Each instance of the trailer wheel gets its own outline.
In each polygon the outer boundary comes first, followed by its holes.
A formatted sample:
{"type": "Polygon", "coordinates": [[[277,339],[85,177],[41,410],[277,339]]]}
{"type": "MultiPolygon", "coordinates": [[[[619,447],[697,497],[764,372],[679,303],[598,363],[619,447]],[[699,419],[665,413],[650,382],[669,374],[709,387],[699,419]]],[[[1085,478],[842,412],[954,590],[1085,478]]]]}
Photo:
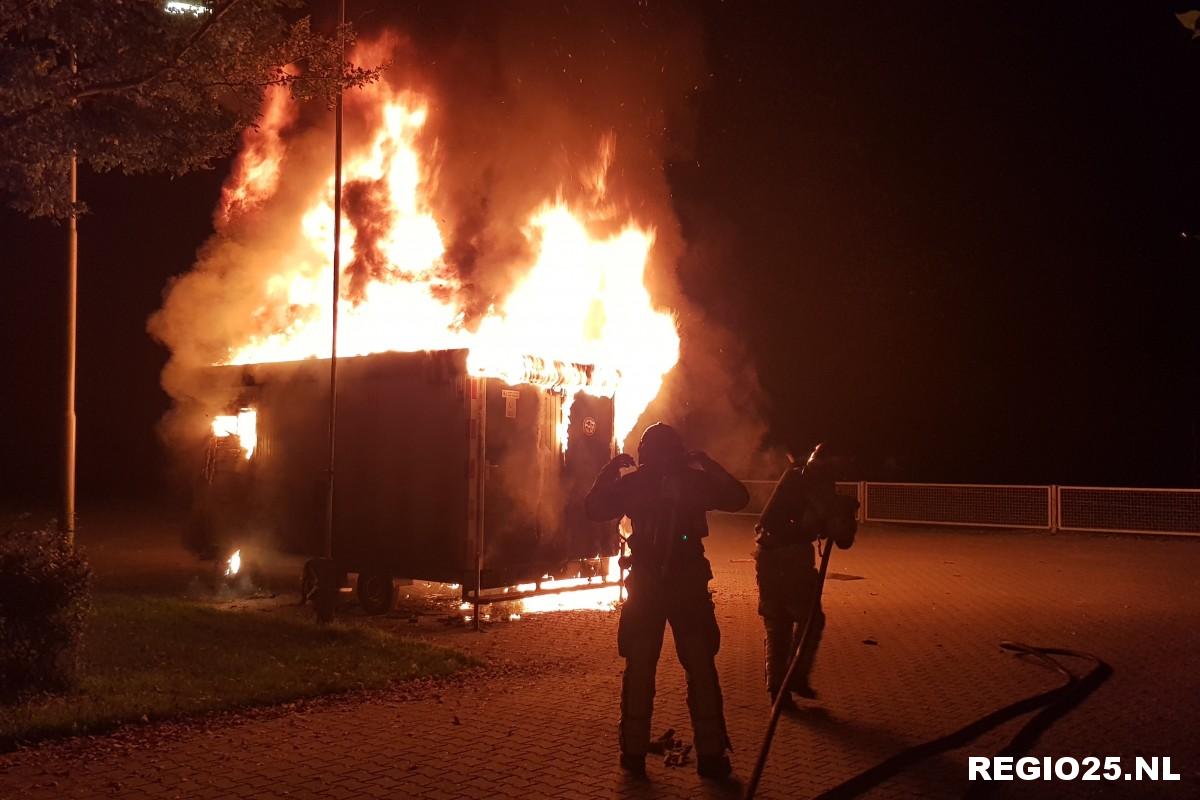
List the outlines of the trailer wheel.
{"type": "Polygon", "coordinates": [[[304,564],[300,586],[300,605],[305,605],[307,601],[313,598],[317,583],[317,572],[315,564],[313,560],[309,560],[304,564]]]}
{"type": "Polygon", "coordinates": [[[327,623],[333,620],[338,597],[338,588],[343,581],[342,575],[333,559],[317,558],[306,562],[301,582],[301,602],[312,599],[318,622],[327,623]]]}
{"type": "Polygon", "coordinates": [[[392,575],[388,573],[375,571],[364,571],[359,574],[357,585],[357,594],[359,603],[367,614],[382,614],[392,610],[394,598],[394,584],[392,575]]]}

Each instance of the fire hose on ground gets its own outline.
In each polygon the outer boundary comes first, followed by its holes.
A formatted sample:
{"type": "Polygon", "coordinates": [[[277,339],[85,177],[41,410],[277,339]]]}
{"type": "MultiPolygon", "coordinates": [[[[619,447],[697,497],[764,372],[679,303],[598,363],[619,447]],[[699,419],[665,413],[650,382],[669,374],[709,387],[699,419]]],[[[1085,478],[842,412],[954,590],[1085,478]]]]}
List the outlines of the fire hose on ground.
{"type": "MultiPolygon", "coordinates": [[[[1060,674],[1065,680],[1059,686],[1004,706],[946,735],[916,745],[891,757],[820,794],[817,800],[839,800],[856,797],[892,778],[904,770],[932,756],[965,746],[984,733],[1012,719],[1035,710],[1042,709],[1023,726],[997,755],[1014,757],[1026,752],[1052,724],[1078,705],[1112,674],[1111,666],[1093,654],[1070,649],[1035,646],[1004,640],[999,646],[1004,650],[1031,658],[1060,674]],[[1053,656],[1062,656],[1091,661],[1093,666],[1081,677],[1067,668],[1053,656]]],[[[784,679],[773,703],[767,728],[753,772],[746,786],[743,800],[753,800],[762,777],[784,703],[785,694],[797,668],[820,604],[833,544],[832,539],[826,539],[821,554],[821,561],[810,610],[784,679]]],[[[971,787],[966,796],[974,798],[985,796],[991,784],[981,783],[971,787]]]]}

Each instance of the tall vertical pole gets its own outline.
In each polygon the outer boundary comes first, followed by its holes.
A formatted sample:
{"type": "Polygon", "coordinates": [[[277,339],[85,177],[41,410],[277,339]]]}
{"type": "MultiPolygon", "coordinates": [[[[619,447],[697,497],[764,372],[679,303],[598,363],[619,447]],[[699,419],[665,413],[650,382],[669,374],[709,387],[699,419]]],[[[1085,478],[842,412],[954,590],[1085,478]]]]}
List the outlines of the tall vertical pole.
{"type": "MultiPolygon", "coordinates": [[[[337,386],[337,348],[340,289],[340,249],[342,182],[342,140],[343,106],[342,90],[339,84],[335,100],[334,221],[332,285],[332,311],[328,433],[328,481],[327,514],[323,552],[325,558],[331,558],[334,522],[336,414],[337,386]]],[[[338,30],[339,52],[339,83],[344,68],[345,58],[344,28],[345,24],[345,0],[339,0],[338,30]]]]}
{"type": "MultiPolygon", "coordinates": [[[[64,448],[63,455],[63,476],[59,527],[66,546],[73,551],[75,535],[76,427],[75,409],[76,377],[77,287],[77,259],[78,253],[76,204],[77,200],[77,151],[72,147],[69,169],[69,199],[71,204],[68,232],[68,252],[67,299],[66,308],[67,316],[65,354],[64,448]]],[[[78,70],[73,50],[71,56],[71,70],[73,74],[78,70]]]]}
{"type": "Polygon", "coordinates": [[[485,506],[488,467],[487,456],[487,400],[488,378],[480,377],[476,379],[478,387],[478,433],[476,457],[478,466],[477,474],[475,548],[475,593],[473,615],[474,630],[481,631],[481,608],[482,572],[484,565],[485,506]]]}

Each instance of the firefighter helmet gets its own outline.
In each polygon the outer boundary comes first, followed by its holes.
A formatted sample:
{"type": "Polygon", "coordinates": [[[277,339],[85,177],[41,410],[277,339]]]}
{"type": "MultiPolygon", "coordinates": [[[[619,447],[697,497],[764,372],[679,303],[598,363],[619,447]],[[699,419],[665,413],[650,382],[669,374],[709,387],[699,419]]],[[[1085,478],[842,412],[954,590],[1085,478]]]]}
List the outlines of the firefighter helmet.
{"type": "Polygon", "coordinates": [[[640,466],[663,466],[686,461],[687,455],[682,439],[674,428],[662,422],[656,422],[648,427],[643,433],[638,446],[638,458],[640,466]]]}

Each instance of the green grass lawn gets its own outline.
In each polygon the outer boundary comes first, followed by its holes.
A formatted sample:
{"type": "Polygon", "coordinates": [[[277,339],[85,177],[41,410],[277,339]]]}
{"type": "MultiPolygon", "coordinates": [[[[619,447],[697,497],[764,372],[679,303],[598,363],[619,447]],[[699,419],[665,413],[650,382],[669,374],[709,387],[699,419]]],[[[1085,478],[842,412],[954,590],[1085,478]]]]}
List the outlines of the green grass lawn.
{"type": "Polygon", "coordinates": [[[95,597],[95,613],[88,628],[78,689],[66,695],[39,699],[16,706],[0,706],[0,749],[9,749],[17,742],[52,736],[103,731],[124,722],[159,719],[282,702],[350,690],[376,688],[414,678],[449,674],[473,662],[464,654],[398,636],[370,627],[339,624],[321,626],[306,618],[284,614],[232,610],[176,599],[105,594],[95,597]]]}

